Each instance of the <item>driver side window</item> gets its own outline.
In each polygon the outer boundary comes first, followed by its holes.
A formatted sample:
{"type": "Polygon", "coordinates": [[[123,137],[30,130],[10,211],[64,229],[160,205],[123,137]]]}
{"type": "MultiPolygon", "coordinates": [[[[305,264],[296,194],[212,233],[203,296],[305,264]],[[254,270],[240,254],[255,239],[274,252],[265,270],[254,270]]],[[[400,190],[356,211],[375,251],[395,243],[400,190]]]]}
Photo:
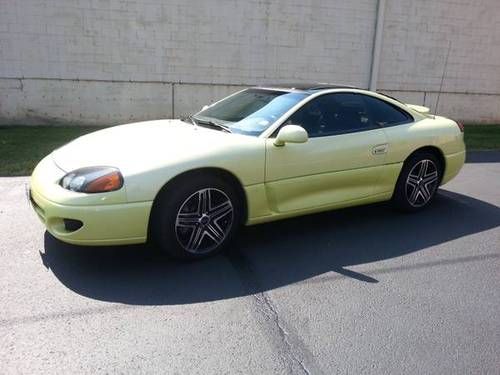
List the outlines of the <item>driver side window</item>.
{"type": "Polygon", "coordinates": [[[316,98],[307,103],[290,117],[285,124],[301,125],[308,133],[309,137],[317,137],[361,131],[373,129],[376,127],[372,122],[368,114],[365,103],[360,95],[351,93],[337,93],[323,95],[316,98]]]}

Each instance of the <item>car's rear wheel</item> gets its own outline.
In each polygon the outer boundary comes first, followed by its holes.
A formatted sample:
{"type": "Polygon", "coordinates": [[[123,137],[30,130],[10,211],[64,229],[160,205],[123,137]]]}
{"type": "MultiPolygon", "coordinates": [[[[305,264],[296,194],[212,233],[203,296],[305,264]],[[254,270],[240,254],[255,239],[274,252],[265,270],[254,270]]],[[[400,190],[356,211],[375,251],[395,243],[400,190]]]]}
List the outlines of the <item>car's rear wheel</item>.
{"type": "Polygon", "coordinates": [[[169,256],[182,259],[194,259],[201,258],[216,254],[226,248],[241,224],[242,218],[242,206],[237,193],[233,186],[217,176],[193,176],[178,183],[161,193],[154,211],[153,225],[153,237],[159,248],[169,256]]]}
{"type": "Polygon", "coordinates": [[[393,202],[397,208],[407,211],[417,211],[427,206],[435,196],[441,180],[442,174],[442,167],[440,161],[433,153],[427,152],[418,152],[410,157],[404,164],[396,185],[395,191],[393,197],[393,202]]]}

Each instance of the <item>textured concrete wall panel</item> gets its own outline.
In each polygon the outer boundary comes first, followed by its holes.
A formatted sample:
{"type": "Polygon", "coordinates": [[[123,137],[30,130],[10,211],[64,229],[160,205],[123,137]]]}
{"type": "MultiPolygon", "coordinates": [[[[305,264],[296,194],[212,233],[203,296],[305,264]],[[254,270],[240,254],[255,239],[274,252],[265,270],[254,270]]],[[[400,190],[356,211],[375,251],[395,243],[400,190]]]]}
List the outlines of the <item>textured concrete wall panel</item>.
{"type": "MultiPolygon", "coordinates": [[[[109,124],[191,113],[242,86],[268,82],[311,81],[344,83],[367,88],[370,77],[377,0],[253,0],[243,1],[221,0],[21,0],[0,0],[0,121],[5,124],[31,124],[68,122],[76,124],[109,124]]],[[[500,122],[500,3],[496,0],[387,0],[378,85],[379,90],[389,90],[414,102],[431,101],[435,92],[442,90],[438,111],[455,118],[477,122],[500,122]]]]}
{"type": "Polygon", "coordinates": [[[72,124],[109,125],[148,119],[172,118],[172,88],[171,84],[111,82],[84,81],[15,79],[0,79],[0,124],[10,124],[14,123],[27,125],[48,124],[72,124]]]}

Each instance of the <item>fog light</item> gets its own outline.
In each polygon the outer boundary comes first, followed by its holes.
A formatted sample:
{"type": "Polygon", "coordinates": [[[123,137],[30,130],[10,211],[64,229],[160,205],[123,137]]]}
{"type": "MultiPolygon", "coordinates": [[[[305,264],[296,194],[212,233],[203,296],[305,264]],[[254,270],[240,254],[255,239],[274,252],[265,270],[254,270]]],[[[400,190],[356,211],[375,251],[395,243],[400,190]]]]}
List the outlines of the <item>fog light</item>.
{"type": "Polygon", "coordinates": [[[73,232],[79,229],[83,226],[83,222],[79,220],[71,219],[65,219],[67,218],[63,219],[64,222],[65,230],[69,232],[73,232]]]}

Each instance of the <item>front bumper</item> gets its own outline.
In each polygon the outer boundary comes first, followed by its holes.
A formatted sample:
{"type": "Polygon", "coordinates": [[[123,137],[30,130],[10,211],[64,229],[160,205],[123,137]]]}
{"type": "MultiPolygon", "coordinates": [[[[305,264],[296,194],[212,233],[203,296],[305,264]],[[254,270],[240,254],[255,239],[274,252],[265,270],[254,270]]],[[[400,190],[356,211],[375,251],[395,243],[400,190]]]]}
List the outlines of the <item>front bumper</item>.
{"type": "Polygon", "coordinates": [[[57,184],[58,180],[64,175],[64,171],[60,170],[49,158],[45,158],[36,168],[31,178],[29,195],[33,208],[42,222],[53,236],[65,242],[80,245],[112,245],[144,243],[147,239],[148,225],[152,202],[117,203],[118,200],[122,200],[121,193],[85,194],[71,192],[64,189],[57,184]],[[83,223],[80,228],[73,230],[65,225],[64,219],[78,220],[83,223]]]}

